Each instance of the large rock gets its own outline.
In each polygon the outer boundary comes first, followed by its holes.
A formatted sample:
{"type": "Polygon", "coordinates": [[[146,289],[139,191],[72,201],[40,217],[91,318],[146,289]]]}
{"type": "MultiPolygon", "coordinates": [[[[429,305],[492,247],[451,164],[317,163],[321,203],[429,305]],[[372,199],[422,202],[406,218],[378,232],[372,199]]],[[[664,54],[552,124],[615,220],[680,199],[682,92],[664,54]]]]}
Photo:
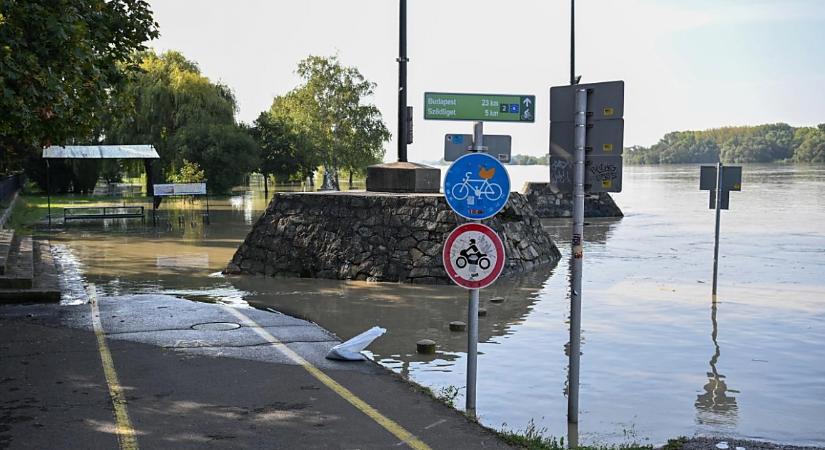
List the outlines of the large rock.
{"type": "MultiPolygon", "coordinates": [[[[442,264],[442,245],[450,231],[465,220],[452,212],[441,194],[401,194],[366,192],[280,193],[275,195],[264,213],[258,220],[225,269],[225,273],[341,279],[412,282],[433,284],[450,282],[442,264]]],[[[521,194],[513,193],[504,209],[495,217],[484,222],[503,237],[507,258],[504,275],[528,271],[539,266],[554,263],[561,257],[550,237],[541,227],[540,220],[521,194]]]]}
{"type": "MultiPolygon", "coordinates": [[[[539,218],[559,218],[572,217],[573,194],[555,193],[549,183],[528,182],[524,184],[523,192],[536,214],[539,218]]],[[[616,217],[624,217],[622,212],[608,193],[600,193],[596,194],[585,194],[585,217],[595,218],[616,217]]]]}

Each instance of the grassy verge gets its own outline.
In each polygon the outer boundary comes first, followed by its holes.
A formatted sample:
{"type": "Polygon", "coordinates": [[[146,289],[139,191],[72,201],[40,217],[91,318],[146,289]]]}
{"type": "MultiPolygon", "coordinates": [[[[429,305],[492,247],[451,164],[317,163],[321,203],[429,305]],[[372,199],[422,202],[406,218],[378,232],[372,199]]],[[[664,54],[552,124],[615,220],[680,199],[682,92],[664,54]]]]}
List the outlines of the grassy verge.
{"type": "MultiPolygon", "coordinates": [[[[509,444],[531,450],[567,450],[564,438],[556,438],[552,436],[545,436],[546,429],[538,429],[532,419],[524,430],[508,430],[505,428],[501,430],[493,430],[500,438],[509,444]]],[[[624,444],[605,445],[601,444],[580,446],[576,449],[583,450],[653,450],[654,446],[634,443],[626,443],[624,444]]],[[[667,441],[669,442],[658,450],[680,450],[687,441],[687,437],[680,437],[667,441]]]]}
{"type": "MultiPolygon", "coordinates": [[[[21,195],[18,199],[6,226],[22,231],[29,230],[37,223],[46,219],[48,214],[48,199],[46,195],[34,194],[36,195],[21,195]]],[[[51,205],[52,211],[52,217],[62,216],[62,208],[98,205],[118,205],[123,203],[123,197],[118,197],[61,195],[52,197],[51,205]]],[[[127,203],[132,203],[139,198],[129,198],[127,203]]]]}

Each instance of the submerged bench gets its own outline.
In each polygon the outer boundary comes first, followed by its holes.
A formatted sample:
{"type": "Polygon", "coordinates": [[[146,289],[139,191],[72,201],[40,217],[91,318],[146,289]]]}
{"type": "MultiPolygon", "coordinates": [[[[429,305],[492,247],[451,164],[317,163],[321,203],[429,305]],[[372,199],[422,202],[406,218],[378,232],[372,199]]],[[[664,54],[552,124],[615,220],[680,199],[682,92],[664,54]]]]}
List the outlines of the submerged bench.
{"type": "Polygon", "coordinates": [[[102,206],[98,207],[69,207],[63,208],[64,212],[64,223],[70,220],[109,219],[134,218],[140,218],[145,220],[144,211],[144,206],[102,206]]]}

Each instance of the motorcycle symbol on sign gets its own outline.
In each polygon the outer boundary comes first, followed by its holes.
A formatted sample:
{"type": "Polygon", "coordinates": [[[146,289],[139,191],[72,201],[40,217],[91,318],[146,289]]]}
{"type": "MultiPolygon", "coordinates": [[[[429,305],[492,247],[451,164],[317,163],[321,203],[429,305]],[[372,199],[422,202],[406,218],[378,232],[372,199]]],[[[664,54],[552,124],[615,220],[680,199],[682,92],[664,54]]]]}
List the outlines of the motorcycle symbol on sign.
{"type": "Polygon", "coordinates": [[[483,270],[489,269],[491,262],[487,254],[481,252],[476,245],[475,239],[470,239],[470,245],[468,248],[464,249],[459,252],[460,256],[455,261],[456,267],[464,269],[467,265],[476,265],[483,270]]]}
{"type": "Polygon", "coordinates": [[[474,197],[479,198],[483,196],[490,201],[495,201],[502,197],[503,191],[500,185],[489,181],[494,177],[496,169],[494,168],[486,169],[480,166],[479,171],[479,179],[471,179],[472,173],[467,171],[462,183],[453,185],[451,192],[453,196],[456,200],[465,200],[472,192],[474,197]]]}

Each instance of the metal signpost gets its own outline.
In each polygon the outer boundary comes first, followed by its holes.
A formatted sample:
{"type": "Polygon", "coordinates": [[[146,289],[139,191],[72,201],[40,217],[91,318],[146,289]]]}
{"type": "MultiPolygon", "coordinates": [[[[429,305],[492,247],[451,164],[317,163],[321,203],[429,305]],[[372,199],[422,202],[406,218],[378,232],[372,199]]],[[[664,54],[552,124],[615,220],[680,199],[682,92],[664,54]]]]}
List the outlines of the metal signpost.
{"type": "Polygon", "coordinates": [[[466,94],[462,93],[443,93],[425,92],[424,119],[431,120],[497,121],[502,122],[524,122],[533,123],[535,119],[535,95],[466,94]]]}
{"type": "Polygon", "coordinates": [[[718,261],[719,245],[721,209],[729,209],[729,191],[741,191],[741,182],[742,170],[741,166],[725,166],[720,162],[715,166],[701,166],[700,175],[700,190],[710,190],[710,196],[709,209],[715,209],[715,234],[712,295],[716,298],[717,290],[718,261]]]}
{"type": "MultiPolygon", "coordinates": [[[[535,95],[525,95],[438,93],[426,92],[424,98],[424,118],[430,120],[458,120],[475,121],[470,153],[456,159],[447,171],[444,181],[444,194],[449,205],[457,214],[468,219],[478,221],[492,217],[504,207],[510,195],[510,180],[506,169],[497,158],[483,152],[488,151],[483,132],[483,121],[530,123],[535,122],[535,95]]],[[[478,223],[473,223],[460,226],[450,234],[444,248],[443,259],[445,269],[453,281],[470,290],[468,314],[468,344],[466,412],[474,417],[476,410],[476,388],[479,290],[494,282],[503,269],[505,257],[503,244],[494,231],[478,223]]]]}
{"type": "MultiPolygon", "coordinates": [[[[620,192],[622,188],[622,165],[624,81],[552,87],[550,93],[551,110],[550,163],[550,180],[560,191],[573,194],[573,226],[571,244],[572,258],[569,360],[568,406],[568,423],[571,430],[577,430],[579,406],[583,253],[584,198],[586,192],[620,192]]],[[[578,432],[569,432],[569,444],[572,448],[578,446],[578,432]]]]}
{"type": "MultiPolygon", "coordinates": [[[[444,161],[455,161],[460,157],[473,151],[473,136],[469,134],[446,134],[444,146],[444,161]]],[[[484,135],[483,140],[485,144],[485,148],[483,152],[491,155],[503,163],[509,163],[511,158],[512,137],[508,135],[484,135]]]]}

